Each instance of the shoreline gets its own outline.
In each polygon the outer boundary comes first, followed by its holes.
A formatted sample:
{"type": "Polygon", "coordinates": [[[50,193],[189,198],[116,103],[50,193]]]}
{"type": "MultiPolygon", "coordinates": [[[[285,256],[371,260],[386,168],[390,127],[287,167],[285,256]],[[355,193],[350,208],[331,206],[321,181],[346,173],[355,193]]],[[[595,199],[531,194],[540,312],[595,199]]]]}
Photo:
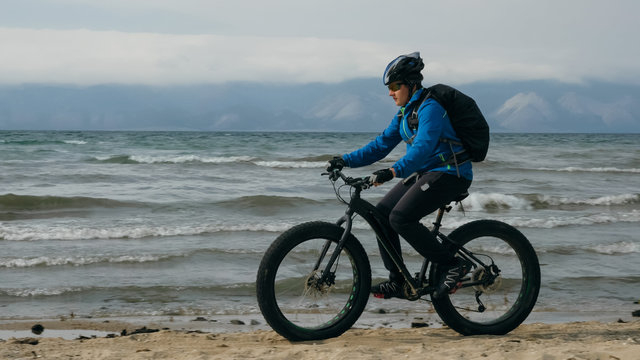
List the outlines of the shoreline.
{"type": "MultiPolygon", "coordinates": [[[[85,338],[73,340],[34,336],[18,339],[0,340],[0,359],[22,359],[31,358],[50,359],[73,358],[94,360],[168,358],[176,360],[205,359],[246,359],[250,358],[271,359],[344,359],[381,359],[392,358],[415,359],[433,358],[444,359],[505,359],[514,357],[525,360],[542,359],[548,360],[575,359],[636,359],[640,346],[640,320],[628,322],[601,322],[593,321],[549,324],[539,323],[524,324],[508,334],[500,336],[462,336],[446,327],[434,328],[386,328],[370,329],[354,328],[339,337],[325,340],[292,343],[270,330],[255,330],[247,332],[211,333],[201,331],[161,330],[156,332],[110,337],[85,338]]],[[[96,322],[83,320],[71,320],[65,325],[76,326],[96,322]]],[[[109,322],[106,326],[119,326],[125,323],[109,322]]]]}
{"type": "MultiPolygon", "coordinates": [[[[166,331],[199,332],[215,334],[244,333],[259,331],[272,331],[260,313],[244,314],[200,316],[147,316],[125,317],[76,317],[9,319],[0,319],[0,341],[21,337],[50,338],[60,338],[71,340],[81,337],[94,337],[117,336],[124,332],[130,333],[141,328],[166,331]],[[45,329],[39,334],[33,334],[31,328],[38,324],[45,329]]],[[[359,320],[354,324],[353,329],[370,330],[391,329],[430,328],[448,328],[434,312],[415,312],[403,311],[391,312],[380,307],[362,314],[359,320]]],[[[537,312],[533,311],[523,324],[544,324],[549,325],[588,322],[609,323],[628,323],[640,321],[629,312],[625,314],[618,311],[602,312],[537,312]]]]}

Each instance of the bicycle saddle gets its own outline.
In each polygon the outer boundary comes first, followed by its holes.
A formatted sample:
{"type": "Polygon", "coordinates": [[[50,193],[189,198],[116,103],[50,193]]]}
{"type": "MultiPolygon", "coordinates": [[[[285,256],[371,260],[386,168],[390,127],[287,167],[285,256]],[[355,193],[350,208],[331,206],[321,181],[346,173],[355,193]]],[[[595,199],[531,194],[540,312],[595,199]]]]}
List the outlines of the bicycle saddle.
{"type": "Polygon", "coordinates": [[[456,196],[452,201],[457,203],[460,202],[469,196],[469,193],[466,191],[456,196]]]}

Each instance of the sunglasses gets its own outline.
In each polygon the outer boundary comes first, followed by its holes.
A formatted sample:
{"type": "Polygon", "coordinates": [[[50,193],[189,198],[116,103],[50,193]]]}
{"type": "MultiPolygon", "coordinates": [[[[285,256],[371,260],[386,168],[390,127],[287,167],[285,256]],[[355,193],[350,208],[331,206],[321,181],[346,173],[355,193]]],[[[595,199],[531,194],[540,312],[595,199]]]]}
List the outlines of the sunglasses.
{"type": "Polygon", "coordinates": [[[399,90],[404,83],[400,82],[395,82],[388,85],[389,90],[394,92],[399,90]]]}

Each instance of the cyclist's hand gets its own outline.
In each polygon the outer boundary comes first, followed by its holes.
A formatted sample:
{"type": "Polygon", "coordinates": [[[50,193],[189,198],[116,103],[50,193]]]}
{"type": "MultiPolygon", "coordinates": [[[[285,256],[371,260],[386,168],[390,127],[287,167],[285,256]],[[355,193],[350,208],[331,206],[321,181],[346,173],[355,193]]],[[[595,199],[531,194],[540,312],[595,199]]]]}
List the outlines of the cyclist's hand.
{"type": "Polygon", "coordinates": [[[375,171],[370,177],[370,181],[373,185],[377,186],[382,184],[394,178],[395,177],[395,173],[393,169],[391,168],[386,168],[388,169],[383,169],[375,171]]]}
{"type": "Polygon", "coordinates": [[[340,170],[344,167],[346,166],[346,164],[342,157],[335,156],[335,157],[327,162],[326,167],[327,172],[331,172],[335,169],[340,170]]]}

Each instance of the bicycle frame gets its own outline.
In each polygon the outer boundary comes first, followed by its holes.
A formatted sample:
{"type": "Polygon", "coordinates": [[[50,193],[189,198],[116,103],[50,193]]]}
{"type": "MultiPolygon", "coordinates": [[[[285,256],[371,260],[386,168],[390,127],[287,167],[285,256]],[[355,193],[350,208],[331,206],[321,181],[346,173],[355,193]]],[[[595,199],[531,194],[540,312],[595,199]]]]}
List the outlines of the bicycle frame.
{"type": "MultiPolygon", "coordinates": [[[[389,227],[388,220],[369,202],[361,198],[360,194],[362,190],[360,187],[355,187],[355,193],[351,198],[344,215],[335,223],[340,226],[344,225],[345,229],[337,246],[336,252],[334,251],[323,272],[323,277],[331,272],[330,270],[336,260],[348,237],[351,232],[354,214],[360,215],[371,227],[376,235],[377,240],[381,245],[382,249],[388,253],[391,259],[408,284],[413,294],[416,298],[429,293],[434,289],[431,286],[423,287],[426,272],[429,262],[426,258],[423,263],[422,268],[417,279],[411,276],[401,256],[392,245],[387,234],[389,227]]],[[[433,230],[434,235],[443,235],[439,233],[440,221],[445,210],[445,208],[439,210],[438,217],[433,230]]],[[[330,245],[330,240],[324,246],[315,268],[317,269],[321,261],[326,254],[330,245]]]]}
{"type": "MultiPolygon", "coordinates": [[[[372,228],[381,247],[389,256],[405,280],[411,290],[411,294],[406,294],[408,299],[414,300],[432,292],[436,288],[430,284],[423,286],[426,281],[426,273],[430,263],[429,259],[424,259],[420,272],[414,278],[410,273],[400,255],[392,245],[387,234],[390,228],[387,218],[380,213],[374,205],[361,198],[362,187],[354,186],[355,193],[351,197],[344,215],[335,223],[339,226],[344,225],[344,231],[338,243],[336,250],[332,254],[322,273],[321,282],[325,281],[340,252],[351,233],[354,214],[360,215],[372,228]]],[[[471,252],[457,244],[439,231],[444,213],[450,211],[452,207],[448,204],[439,208],[434,226],[431,231],[434,236],[455,247],[458,254],[468,259],[472,259],[483,267],[488,267],[471,252]]],[[[314,269],[317,270],[328,251],[331,241],[326,241],[314,269]]],[[[478,281],[464,284],[463,287],[473,286],[482,283],[478,281]]]]}

